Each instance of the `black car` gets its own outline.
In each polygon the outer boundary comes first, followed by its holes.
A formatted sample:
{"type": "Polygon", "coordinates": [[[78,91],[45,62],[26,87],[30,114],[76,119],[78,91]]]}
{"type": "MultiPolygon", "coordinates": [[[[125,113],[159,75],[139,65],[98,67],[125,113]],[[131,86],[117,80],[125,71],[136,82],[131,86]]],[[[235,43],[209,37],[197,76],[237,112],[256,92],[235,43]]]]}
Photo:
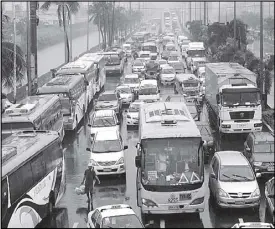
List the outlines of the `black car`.
{"type": "Polygon", "coordinates": [[[272,221],[273,225],[275,223],[275,219],[274,200],[274,182],[275,178],[273,177],[265,183],[265,188],[266,206],[266,216],[268,215],[272,217],[272,221]]]}

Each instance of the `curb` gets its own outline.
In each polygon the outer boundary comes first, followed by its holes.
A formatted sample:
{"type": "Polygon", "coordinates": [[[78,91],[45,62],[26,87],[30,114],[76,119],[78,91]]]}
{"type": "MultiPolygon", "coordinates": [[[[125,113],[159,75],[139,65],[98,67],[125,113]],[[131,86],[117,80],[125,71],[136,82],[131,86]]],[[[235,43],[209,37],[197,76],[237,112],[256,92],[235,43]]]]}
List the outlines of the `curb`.
{"type": "Polygon", "coordinates": [[[272,136],[274,136],[274,129],[268,124],[267,123],[264,119],[262,121],[263,123],[268,129],[272,136]]]}

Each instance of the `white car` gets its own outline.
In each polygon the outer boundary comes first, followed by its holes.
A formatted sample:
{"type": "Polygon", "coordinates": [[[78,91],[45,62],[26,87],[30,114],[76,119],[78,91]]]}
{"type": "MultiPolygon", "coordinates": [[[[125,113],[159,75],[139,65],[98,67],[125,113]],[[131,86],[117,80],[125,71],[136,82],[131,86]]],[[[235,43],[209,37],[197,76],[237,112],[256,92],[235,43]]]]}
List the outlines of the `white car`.
{"type": "Polygon", "coordinates": [[[139,87],[140,83],[139,75],[137,74],[128,74],[126,75],[125,75],[123,84],[128,86],[132,89],[131,90],[137,91],[139,87]]]}
{"type": "Polygon", "coordinates": [[[144,226],[138,217],[129,205],[123,204],[119,204],[117,205],[110,205],[102,206],[88,213],[87,227],[90,228],[145,228],[144,226]]]}
{"type": "Polygon", "coordinates": [[[101,175],[122,174],[126,172],[124,158],[124,150],[128,149],[128,146],[124,145],[122,138],[118,130],[107,130],[105,131],[98,131],[92,138],[92,145],[91,149],[87,148],[86,150],[90,152],[90,162],[94,167],[96,175],[101,175]]]}
{"type": "Polygon", "coordinates": [[[168,60],[160,59],[158,60],[157,61],[157,62],[160,66],[161,70],[163,67],[164,66],[168,64],[167,61],[168,60]]]}
{"type": "Polygon", "coordinates": [[[131,89],[128,85],[123,85],[125,84],[118,86],[115,91],[120,100],[122,104],[130,104],[134,99],[134,95],[131,89]]]}
{"type": "Polygon", "coordinates": [[[141,105],[145,103],[144,102],[139,100],[136,100],[136,101],[130,104],[129,109],[129,110],[125,112],[127,112],[126,117],[126,122],[127,126],[134,126],[139,124],[139,110],[141,105]]]}
{"type": "Polygon", "coordinates": [[[151,59],[150,53],[152,52],[148,51],[140,51],[139,54],[139,58],[142,58],[146,60],[147,61],[151,59]]]}
{"type": "Polygon", "coordinates": [[[270,223],[254,222],[247,222],[243,223],[238,223],[231,227],[232,228],[274,228],[274,226],[270,223]]]}
{"type": "Polygon", "coordinates": [[[132,73],[138,73],[142,71],[143,70],[145,70],[145,61],[144,59],[140,60],[139,58],[135,60],[132,65],[132,73]]]}
{"type": "Polygon", "coordinates": [[[147,79],[142,81],[141,82],[138,93],[138,99],[143,101],[146,102],[155,102],[160,101],[160,89],[159,91],[157,80],[152,79],[152,80],[147,79]]]}
{"type": "Polygon", "coordinates": [[[167,65],[162,68],[160,76],[160,80],[161,84],[165,85],[169,84],[170,85],[174,83],[176,75],[175,70],[172,66],[168,65],[167,65]]]}
{"type": "Polygon", "coordinates": [[[115,130],[119,131],[119,127],[120,123],[114,110],[99,110],[93,112],[90,118],[90,124],[88,125],[91,129],[91,136],[93,136],[99,131],[111,130],[115,130]]]}

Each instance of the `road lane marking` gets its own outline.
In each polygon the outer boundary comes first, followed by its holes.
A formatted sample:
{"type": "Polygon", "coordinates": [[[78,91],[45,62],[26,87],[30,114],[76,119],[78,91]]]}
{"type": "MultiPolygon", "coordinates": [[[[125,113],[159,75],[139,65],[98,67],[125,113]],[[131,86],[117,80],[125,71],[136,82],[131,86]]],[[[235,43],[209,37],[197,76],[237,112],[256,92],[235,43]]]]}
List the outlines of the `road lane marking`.
{"type": "Polygon", "coordinates": [[[77,228],[79,223],[80,222],[76,222],[73,224],[73,228],[77,228]]]}
{"type": "Polygon", "coordinates": [[[165,228],[165,221],[166,220],[162,219],[160,221],[160,228],[165,228]]]}
{"type": "Polygon", "coordinates": [[[239,223],[244,223],[243,218],[239,218],[239,223]]]}
{"type": "Polygon", "coordinates": [[[83,126],[78,130],[77,134],[79,134],[82,130],[84,126],[83,126]]]}

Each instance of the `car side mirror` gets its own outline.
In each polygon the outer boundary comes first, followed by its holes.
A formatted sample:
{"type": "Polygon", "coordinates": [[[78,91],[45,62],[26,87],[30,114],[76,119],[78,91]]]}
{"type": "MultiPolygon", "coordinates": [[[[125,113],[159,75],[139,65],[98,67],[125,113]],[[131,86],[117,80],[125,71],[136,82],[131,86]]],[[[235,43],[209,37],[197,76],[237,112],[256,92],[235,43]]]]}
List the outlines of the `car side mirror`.
{"type": "Polygon", "coordinates": [[[220,99],[219,94],[216,94],[216,99],[218,105],[220,103],[220,99]]]}
{"type": "Polygon", "coordinates": [[[216,177],[214,173],[211,173],[210,176],[211,178],[216,179],[216,177]]]}
{"type": "Polygon", "coordinates": [[[135,159],[135,166],[138,168],[142,167],[141,166],[141,156],[136,156],[135,159]]]}
{"type": "Polygon", "coordinates": [[[256,173],[256,178],[260,178],[261,177],[261,173],[256,173]]]}
{"type": "Polygon", "coordinates": [[[90,148],[86,148],[86,152],[87,151],[91,152],[91,149],[90,148]]]}
{"type": "Polygon", "coordinates": [[[124,150],[128,149],[128,146],[126,144],[124,147],[124,150]]]}
{"type": "Polygon", "coordinates": [[[91,124],[88,124],[89,127],[91,127],[91,124]]]}
{"type": "Polygon", "coordinates": [[[247,146],[246,145],[245,150],[249,153],[251,153],[251,149],[247,146]]]}

